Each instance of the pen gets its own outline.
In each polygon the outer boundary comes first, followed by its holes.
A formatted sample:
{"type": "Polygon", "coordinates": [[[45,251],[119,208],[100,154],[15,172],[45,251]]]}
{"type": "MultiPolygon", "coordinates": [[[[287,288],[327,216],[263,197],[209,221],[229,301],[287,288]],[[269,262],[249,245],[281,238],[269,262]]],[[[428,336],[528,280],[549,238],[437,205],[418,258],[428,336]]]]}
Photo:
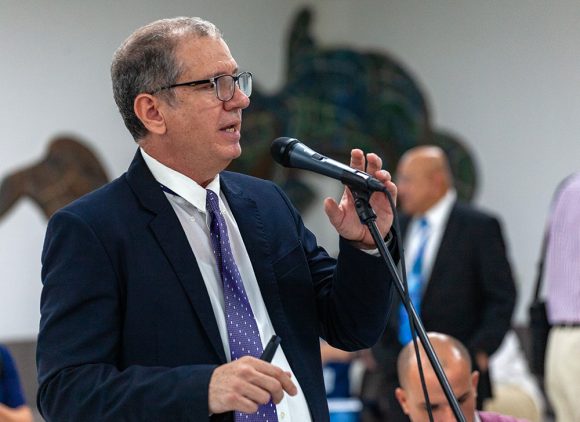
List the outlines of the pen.
{"type": "Polygon", "coordinates": [[[277,349],[281,342],[281,338],[277,335],[273,335],[268,343],[261,356],[260,355],[260,359],[269,362],[271,362],[274,356],[277,349]]]}

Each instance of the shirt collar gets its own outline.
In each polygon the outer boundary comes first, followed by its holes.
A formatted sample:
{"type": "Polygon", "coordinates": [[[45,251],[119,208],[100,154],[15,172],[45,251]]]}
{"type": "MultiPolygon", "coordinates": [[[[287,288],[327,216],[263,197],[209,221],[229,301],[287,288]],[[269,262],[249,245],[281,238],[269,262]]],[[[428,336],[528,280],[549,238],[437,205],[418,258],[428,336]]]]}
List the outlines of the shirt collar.
{"type": "Polygon", "coordinates": [[[149,155],[141,148],[140,150],[144,160],[156,181],[165,186],[195,207],[200,211],[206,213],[206,189],[210,189],[220,196],[220,180],[219,173],[205,188],[186,176],[164,165],[149,155]]]}
{"type": "Polygon", "coordinates": [[[452,188],[448,190],[446,194],[425,213],[424,215],[428,222],[430,227],[438,227],[443,225],[447,219],[450,211],[457,198],[456,190],[452,188]]]}

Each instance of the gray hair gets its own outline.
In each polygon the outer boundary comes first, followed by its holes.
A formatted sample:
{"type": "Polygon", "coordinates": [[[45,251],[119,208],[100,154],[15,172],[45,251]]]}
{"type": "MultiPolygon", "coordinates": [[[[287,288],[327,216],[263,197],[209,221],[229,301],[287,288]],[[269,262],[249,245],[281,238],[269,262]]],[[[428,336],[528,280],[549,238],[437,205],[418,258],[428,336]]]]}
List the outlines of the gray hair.
{"type": "MultiPolygon", "coordinates": [[[[181,63],[177,62],[174,53],[180,40],[185,36],[192,35],[199,37],[207,37],[222,38],[222,32],[212,23],[197,17],[178,17],[176,18],[158,20],[140,28],[130,35],[114,54],[111,69],[111,75],[114,98],[125,124],[136,142],[147,134],[147,130],[134,112],[134,100],[141,93],[150,93],[159,88],[176,83],[183,70],[181,63]]],[[[171,89],[159,92],[171,104],[175,97],[171,89]]]]}

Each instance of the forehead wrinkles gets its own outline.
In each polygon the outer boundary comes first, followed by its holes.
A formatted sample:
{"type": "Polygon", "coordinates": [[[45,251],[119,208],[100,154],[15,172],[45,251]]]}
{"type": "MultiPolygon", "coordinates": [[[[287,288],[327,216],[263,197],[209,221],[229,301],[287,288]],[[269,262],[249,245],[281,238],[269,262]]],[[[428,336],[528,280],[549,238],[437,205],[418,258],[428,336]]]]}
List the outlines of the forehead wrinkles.
{"type": "Polygon", "coordinates": [[[221,38],[209,37],[188,37],[181,42],[177,49],[176,59],[181,70],[181,74],[196,79],[217,76],[232,73],[237,69],[237,64],[233,58],[226,44],[221,38]]]}

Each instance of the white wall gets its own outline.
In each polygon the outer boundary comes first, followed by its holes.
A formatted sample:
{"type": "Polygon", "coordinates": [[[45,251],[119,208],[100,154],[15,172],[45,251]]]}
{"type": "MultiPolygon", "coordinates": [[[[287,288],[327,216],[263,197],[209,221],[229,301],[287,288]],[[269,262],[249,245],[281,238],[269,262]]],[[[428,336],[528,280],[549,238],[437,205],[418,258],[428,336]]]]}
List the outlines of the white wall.
{"type": "Polygon", "coordinates": [[[478,162],[482,178],[477,203],[502,217],[520,295],[516,317],[519,323],[527,318],[526,307],[530,298],[548,204],[555,186],[562,178],[580,167],[580,3],[572,1],[440,1],[432,2],[415,0],[380,3],[368,0],[349,4],[350,12],[334,15],[330,6],[321,18],[319,29],[326,39],[363,46],[383,46],[402,60],[418,77],[429,94],[435,126],[451,130],[465,140],[478,162]],[[357,13],[358,9],[373,13],[357,13]],[[345,26],[355,35],[349,36],[345,26]]]}
{"type": "MultiPolygon", "coordinates": [[[[580,122],[580,51],[580,3],[569,1],[548,2],[525,0],[474,2],[441,0],[436,2],[349,0],[288,1],[254,0],[235,1],[217,0],[185,0],[161,2],[127,1],[66,1],[0,0],[0,75],[1,111],[0,176],[39,158],[48,140],[59,132],[71,132],[88,139],[106,164],[110,177],[122,174],[136,149],[117,114],[110,90],[109,65],[114,50],[136,27],[158,18],[182,15],[200,15],[219,25],[241,67],[253,71],[262,88],[274,93],[283,83],[286,31],[300,4],[312,4],[317,14],[313,32],[321,46],[345,45],[385,50],[400,58],[426,88],[436,126],[450,130],[463,138],[477,158],[482,179],[477,202],[502,216],[518,283],[527,285],[533,279],[543,224],[551,192],[560,179],[578,167],[580,122]]],[[[0,339],[33,338],[38,330],[38,305],[40,294],[40,255],[46,222],[31,202],[21,201],[0,223],[0,339]]],[[[306,217],[319,228],[320,213],[306,217]]],[[[523,288],[522,302],[527,302],[529,289],[523,288]]],[[[334,249],[326,233],[320,235],[334,249]]],[[[524,319],[522,306],[517,318],[524,319]]],[[[336,192],[336,185],[327,188],[336,192]]]]}

